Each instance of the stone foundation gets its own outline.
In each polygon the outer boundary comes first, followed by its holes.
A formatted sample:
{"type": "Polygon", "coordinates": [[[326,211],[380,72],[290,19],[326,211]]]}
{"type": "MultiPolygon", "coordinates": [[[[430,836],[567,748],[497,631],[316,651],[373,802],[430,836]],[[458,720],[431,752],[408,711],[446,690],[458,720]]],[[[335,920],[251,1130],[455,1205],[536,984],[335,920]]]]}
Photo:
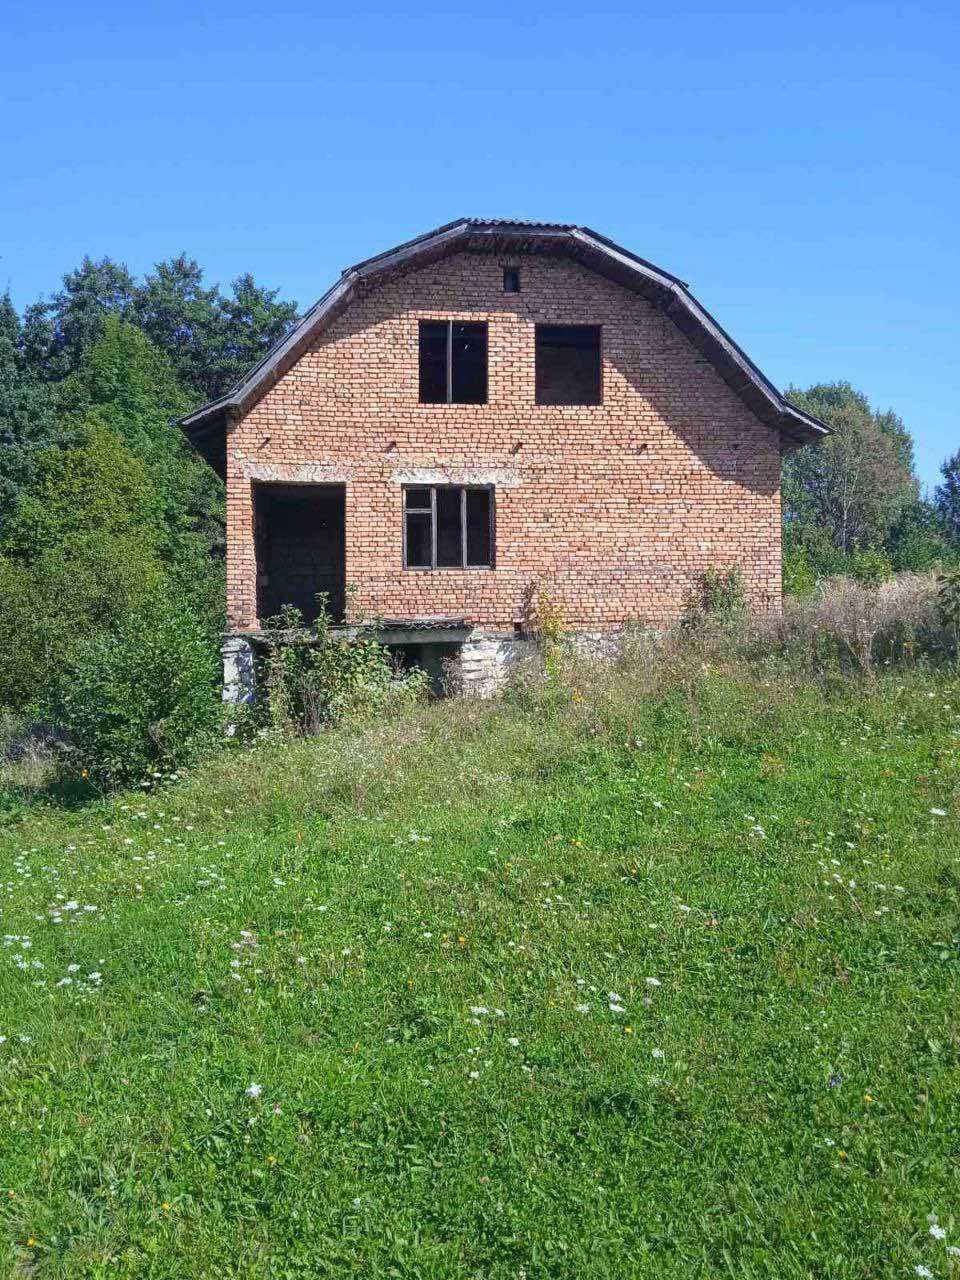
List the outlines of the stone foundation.
{"type": "Polygon", "coordinates": [[[501,689],[507,680],[513,667],[521,660],[532,655],[535,650],[534,642],[507,635],[475,631],[465,640],[461,649],[459,666],[460,690],[463,694],[481,697],[491,697],[501,689]]]}
{"type": "Polygon", "coordinates": [[[250,706],[256,698],[256,677],[254,648],[249,638],[241,635],[233,635],[224,637],[221,647],[223,670],[223,680],[222,697],[224,702],[238,706],[250,706]]]}

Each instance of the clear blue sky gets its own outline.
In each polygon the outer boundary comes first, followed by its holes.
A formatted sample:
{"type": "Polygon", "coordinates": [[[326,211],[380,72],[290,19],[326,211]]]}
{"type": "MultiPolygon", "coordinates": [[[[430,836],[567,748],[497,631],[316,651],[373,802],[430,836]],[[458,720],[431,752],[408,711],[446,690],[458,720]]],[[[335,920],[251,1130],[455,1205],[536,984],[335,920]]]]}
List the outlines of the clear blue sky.
{"type": "Polygon", "coordinates": [[[462,214],[584,222],[681,276],[779,386],[845,378],[902,415],[915,437],[921,478],[931,484],[943,457],[960,446],[960,86],[960,5],[876,3],[572,4],[350,4],[89,0],[85,5],[52,0],[44,5],[7,3],[0,18],[0,288],[8,284],[18,306],[52,290],[84,253],[117,257],[138,273],[184,248],[201,262],[210,280],[228,281],[243,270],[308,306],[346,265],[462,214]]]}

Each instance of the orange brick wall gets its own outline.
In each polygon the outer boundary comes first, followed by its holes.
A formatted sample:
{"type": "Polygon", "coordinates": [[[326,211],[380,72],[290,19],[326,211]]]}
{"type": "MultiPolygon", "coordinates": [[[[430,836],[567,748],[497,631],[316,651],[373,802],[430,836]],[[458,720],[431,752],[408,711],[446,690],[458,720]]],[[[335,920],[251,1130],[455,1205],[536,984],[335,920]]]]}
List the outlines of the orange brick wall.
{"type": "Polygon", "coordinates": [[[780,453],[777,434],[758,420],[674,325],[641,297],[568,259],[462,253],[387,281],[348,307],[227,435],[228,610],[231,627],[240,630],[256,626],[256,574],[251,487],[254,480],[346,482],[346,582],[356,589],[352,616],[462,616],[484,629],[508,631],[522,612],[524,593],[536,579],[561,606],[571,628],[613,631],[629,620],[665,621],[676,616],[697,576],[708,566],[740,566],[754,608],[780,606],[780,453]],[[402,482],[435,482],[496,484],[496,568],[491,570],[404,570],[402,566],[402,482]],[[489,323],[489,402],[484,405],[422,405],[418,403],[418,320],[426,318],[484,319],[489,323]],[[591,407],[536,406],[534,392],[534,323],[603,324],[603,403],[591,407]],[[521,266],[521,294],[504,295],[501,270],[506,263],[521,266]]]}

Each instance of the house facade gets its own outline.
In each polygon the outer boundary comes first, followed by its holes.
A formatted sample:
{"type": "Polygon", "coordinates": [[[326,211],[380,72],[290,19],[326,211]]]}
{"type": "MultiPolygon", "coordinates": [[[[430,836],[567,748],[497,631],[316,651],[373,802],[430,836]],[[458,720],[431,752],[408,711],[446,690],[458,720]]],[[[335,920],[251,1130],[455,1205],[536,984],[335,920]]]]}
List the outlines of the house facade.
{"type": "Polygon", "coordinates": [[[234,392],[183,420],[190,438],[225,478],[227,497],[227,609],[234,656],[283,603],[296,604],[309,618],[321,591],[344,622],[382,619],[391,644],[457,646],[467,677],[486,683],[524,640],[539,602],[546,600],[572,632],[613,636],[631,621],[662,623],[675,619],[705,569],[738,567],[755,610],[780,607],[780,470],[783,453],[828,433],[822,424],[789,405],[678,279],[583,227],[461,220],[351,268],[234,392]]]}

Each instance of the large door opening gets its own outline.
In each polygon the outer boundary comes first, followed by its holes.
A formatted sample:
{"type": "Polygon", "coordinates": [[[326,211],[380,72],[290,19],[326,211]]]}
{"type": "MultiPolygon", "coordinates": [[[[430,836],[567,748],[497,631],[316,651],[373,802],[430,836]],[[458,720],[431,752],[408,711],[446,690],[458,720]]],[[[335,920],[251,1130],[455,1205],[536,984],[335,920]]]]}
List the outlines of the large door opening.
{"type": "Polygon", "coordinates": [[[294,605],[308,621],[314,621],[318,613],[317,593],[326,593],[331,615],[335,621],[343,621],[345,606],[345,485],[255,483],[254,488],[255,542],[257,569],[257,611],[260,622],[277,614],[283,605],[294,605]]]}

